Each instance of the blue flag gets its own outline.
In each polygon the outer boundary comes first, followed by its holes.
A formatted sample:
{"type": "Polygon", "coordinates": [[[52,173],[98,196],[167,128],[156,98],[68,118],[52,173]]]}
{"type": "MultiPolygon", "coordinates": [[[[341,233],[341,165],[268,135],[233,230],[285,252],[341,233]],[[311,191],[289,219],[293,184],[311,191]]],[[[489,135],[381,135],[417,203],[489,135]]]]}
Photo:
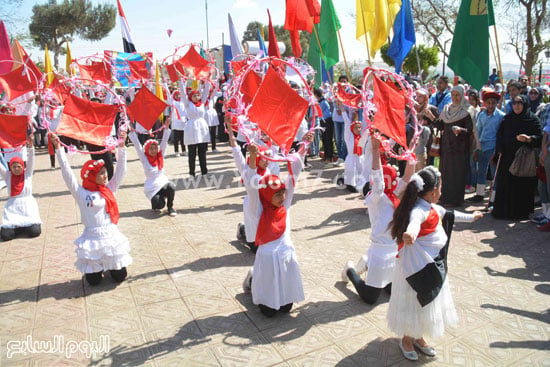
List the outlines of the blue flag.
{"type": "Polygon", "coordinates": [[[411,10],[411,8],[409,0],[403,0],[401,10],[397,15],[394,22],[394,36],[390,46],[386,54],[393,59],[395,64],[395,72],[400,74],[402,63],[416,42],[415,30],[411,10]]]}
{"type": "Polygon", "coordinates": [[[263,53],[263,57],[267,57],[268,55],[268,51],[265,44],[260,32],[258,28],[257,31],[257,36],[259,43],[259,47],[260,49],[263,53]]]}

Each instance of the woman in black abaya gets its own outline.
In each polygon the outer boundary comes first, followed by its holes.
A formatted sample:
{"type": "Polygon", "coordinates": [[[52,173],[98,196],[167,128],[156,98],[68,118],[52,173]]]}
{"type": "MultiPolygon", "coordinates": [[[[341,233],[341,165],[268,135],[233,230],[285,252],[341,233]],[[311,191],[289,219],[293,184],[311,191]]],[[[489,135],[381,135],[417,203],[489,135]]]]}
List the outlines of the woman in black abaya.
{"type": "Polygon", "coordinates": [[[506,219],[527,219],[534,209],[534,199],[537,177],[517,177],[508,172],[518,150],[523,144],[535,148],[540,147],[542,135],[539,119],[530,111],[527,97],[521,94],[513,99],[513,110],[504,117],[497,134],[496,151],[501,156],[496,179],[496,193],[493,212],[492,213],[495,218],[506,219]]]}

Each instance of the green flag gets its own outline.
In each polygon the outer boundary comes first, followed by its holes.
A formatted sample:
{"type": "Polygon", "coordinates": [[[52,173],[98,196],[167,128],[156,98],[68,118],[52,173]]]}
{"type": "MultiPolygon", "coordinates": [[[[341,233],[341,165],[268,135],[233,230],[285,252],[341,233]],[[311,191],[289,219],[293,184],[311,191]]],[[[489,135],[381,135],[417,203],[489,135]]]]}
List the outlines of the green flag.
{"type": "Polygon", "coordinates": [[[323,53],[324,53],[326,69],[329,69],[339,61],[338,32],[341,26],[333,5],[332,0],[322,0],[320,20],[318,27],[318,33],[323,53]]]}
{"type": "Polygon", "coordinates": [[[492,0],[462,0],[457,19],[447,65],[458,75],[475,88],[479,90],[487,82],[489,75],[489,26],[495,24],[492,0]]]}
{"type": "MultiPolygon", "coordinates": [[[[310,66],[316,71],[315,76],[315,86],[318,87],[322,84],[322,60],[316,36],[315,37],[315,30],[311,35],[308,54],[307,61],[310,66]]],[[[313,26],[317,28],[317,24],[313,26]]]]}
{"type": "Polygon", "coordinates": [[[325,69],[328,70],[337,63],[339,62],[338,31],[341,27],[339,20],[333,5],[332,0],[322,0],[320,19],[320,23],[314,26],[317,31],[317,36],[314,30],[310,39],[310,43],[307,62],[316,70],[316,86],[320,85],[322,81],[322,57],[324,56],[325,69]],[[322,51],[318,48],[320,43],[322,51]]]}

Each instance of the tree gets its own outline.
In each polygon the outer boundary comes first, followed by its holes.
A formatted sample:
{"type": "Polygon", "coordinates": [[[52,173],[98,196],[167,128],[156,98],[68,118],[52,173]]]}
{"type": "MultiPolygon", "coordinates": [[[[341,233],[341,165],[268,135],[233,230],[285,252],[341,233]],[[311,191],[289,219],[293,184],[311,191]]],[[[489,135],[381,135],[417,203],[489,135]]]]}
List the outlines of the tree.
{"type": "MultiPolygon", "coordinates": [[[[437,66],[439,62],[439,58],[438,56],[440,51],[437,46],[430,47],[420,44],[422,45],[418,45],[418,54],[420,61],[420,65],[422,72],[423,81],[428,74],[428,68],[437,66]]],[[[402,67],[403,71],[415,75],[419,75],[418,64],[416,56],[416,46],[414,46],[404,61],[402,67]]],[[[383,61],[390,66],[395,66],[393,59],[386,54],[389,48],[389,44],[385,44],[380,50],[383,61]]]]}
{"type": "Polygon", "coordinates": [[[412,14],[417,32],[423,36],[425,40],[431,42],[432,45],[436,45],[447,57],[449,51],[444,46],[445,40],[452,38],[460,4],[460,0],[411,0],[412,14]]]}
{"type": "Polygon", "coordinates": [[[54,64],[56,69],[58,66],[58,56],[65,53],[63,46],[67,41],[73,41],[75,35],[83,39],[95,41],[100,40],[106,36],[115,26],[116,10],[114,6],[105,4],[101,4],[93,6],[91,1],[85,0],[66,0],[58,4],[56,0],[49,0],[48,4],[34,5],[32,10],[33,12],[29,28],[34,44],[42,49],[47,45],[50,50],[54,52],[54,64]]]}
{"type": "MultiPolygon", "coordinates": [[[[269,41],[268,37],[269,31],[269,27],[257,21],[253,21],[248,24],[243,36],[243,41],[257,41],[257,31],[259,28],[265,41],[269,41]]],[[[289,57],[293,55],[291,45],[290,34],[283,26],[275,25],[273,26],[278,42],[284,42],[286,49],[282,57],[289,57]]],[[[300,41],[302,48],[302,58],[306,58],[309,48],[309,44],[311,35],[306,32],[300,32],[300,41]]]]}
{"type": "Polygon", "coordinates": [[[515,22],[510,24],[510,27],[506,27],[509,35],[509,42],[506,43],[513,48],[520,60],[526,74],[531,75],[541,53],[545,50],[550,49],[550,39],[543,39],[542,35],[550,29],[550,16],[548,16],[548,0],[507,0],[504,6],[505,13],[519,13],[517,19],[525,19],[525,22],[515,22]],[[527,47],[524,54],[524,46],[527,47]]]}

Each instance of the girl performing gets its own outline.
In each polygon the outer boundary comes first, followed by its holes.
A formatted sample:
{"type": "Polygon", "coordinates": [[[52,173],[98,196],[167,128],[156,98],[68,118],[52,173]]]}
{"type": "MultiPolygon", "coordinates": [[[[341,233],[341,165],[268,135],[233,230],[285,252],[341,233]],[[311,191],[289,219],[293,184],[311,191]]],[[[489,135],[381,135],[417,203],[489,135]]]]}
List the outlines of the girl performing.
{"type": "Polygon", "coordinates": [[[76,268],[85,275],[86,279],[90,285],[94,286],[102,282],[103,272],[109,270],[113,279],[118,282],[122,282],[127,276],[126,268],[132,261],[128,240],[118,229],[119,212],[114,192],[119,188],[126,171],[126,149],[124,143],[126,139],[126,132],[122,131],[119,135],[121,140],[118,150],[117,167],[110,182],[103,161],[89,160],[83,165],[81,170],[82,186],[78,185],[65,154],[64,149],[59,149],[60,145],[58,137],[52,134],[51,136],[61,168],[63,178],[69,190],[77,202],[80,210],[82,223],[84,224],[84,232],[75,240],[77,260],[75,264],[76,268]]]}
{"type": "Polygon", "coordinates": [[[381,166],[380,151],[380,141],[371,136],[372,148],[372,161],[371,180],[372,188],[365,200],[368,210],[371,227],[371,244],[366,255],[363,255],[355,268],[352,261],[348,261],[342,273],[342,278],[345,283],[350,279],[360,296],[367,304],[375,304],[383,288],[390,291],[397,252],[395,241],[391,238],[390,225],[395,209],[399,204],[399,197],[403,192],[414,170],[414,164],[409,161],[403,179],[398,179],[396,169],[388,165],[381,166]],[[367,271],[365,282],[361,279],[359,275],[367,271]]]}
{"type": "Polygon", "coordinates": [[[399,253],[395,268],[387,318],[389,328],[401,337],[400,346],[403,355],[410,360],[417,360],[418,356],[415,347],[428,356],[435,356],[435,349],[427,344],[423,337],[437,338],[443,335],[446,325],[456,324],[457,318],[447,277],[447,264],[446,259],[452,228],[454,221],[471,222],[483,217],[481,213],[467,214],[456,211],[447,211],[442,207],[435,204],[440,197],[442,181],[440,172],[432,166],[428,166],[412,176],[402,199],[393,216],[392,235],[399,244],[399,253]]]}
{"type": "MultiPolygon", "coordinates": [[[[260,310],[266,317],[273,317],[278,311],[287,312],[291,310],[293,303],[303,301],[304,295],[301,276],[290,234],[290,221],[287,212],[291,205],[294,192],[295,183],[303,167],[303,161],[306,150],[299,154],[291,154],[291,172],[284,183],[278,176],[274,175],[261,176],[255,172],[258,153],[258,147],[252,142],[248,149],[250,154],[248,179],[245,183],[251,209],[261,213],[256,234],[256,243],[258,247],[253,268],[249,272],[243,284],[244,291],[252,291],[253,303],[259,305],[260,310]]],[[[313,133],[309,132],[303,139],[308,142],[313,141],[313,133]]]]}
{"type": "Polygon", "coordinates": [[[142,164],[146,178],[144,185],[144,192],[146,196],[151,202],[151,208],[159,214],[166,204],[167,206],[167,213],[171,216],[176,216],[177,213],[173,206],[175,194],[175,185],[168,180],[164,173],[164,157],[170,133],[169,124],[171,119],[167,119],[160,147],[157,141],[153,139],[148,139],[142,147],[134,130],[128,135],[134,146],[138,156],[142,164]]]}
{"type": "Polygon", "coordinates": [[[5,166],[0,163],[0,175],[6,183],[9,198],[5,205],[2,225],[0,231],[0,236],[3,241],[8,241],[18,237],[38,237],[41,233],[41,221],[37,202],[32,195],[32,178],[34,166],[34,157],[33,138],[31,134],[27,139],[28,153],[27,167],[23,161],[19,156],[14,156],[9,163],[9,170],[6,170],[5,166]]]}

